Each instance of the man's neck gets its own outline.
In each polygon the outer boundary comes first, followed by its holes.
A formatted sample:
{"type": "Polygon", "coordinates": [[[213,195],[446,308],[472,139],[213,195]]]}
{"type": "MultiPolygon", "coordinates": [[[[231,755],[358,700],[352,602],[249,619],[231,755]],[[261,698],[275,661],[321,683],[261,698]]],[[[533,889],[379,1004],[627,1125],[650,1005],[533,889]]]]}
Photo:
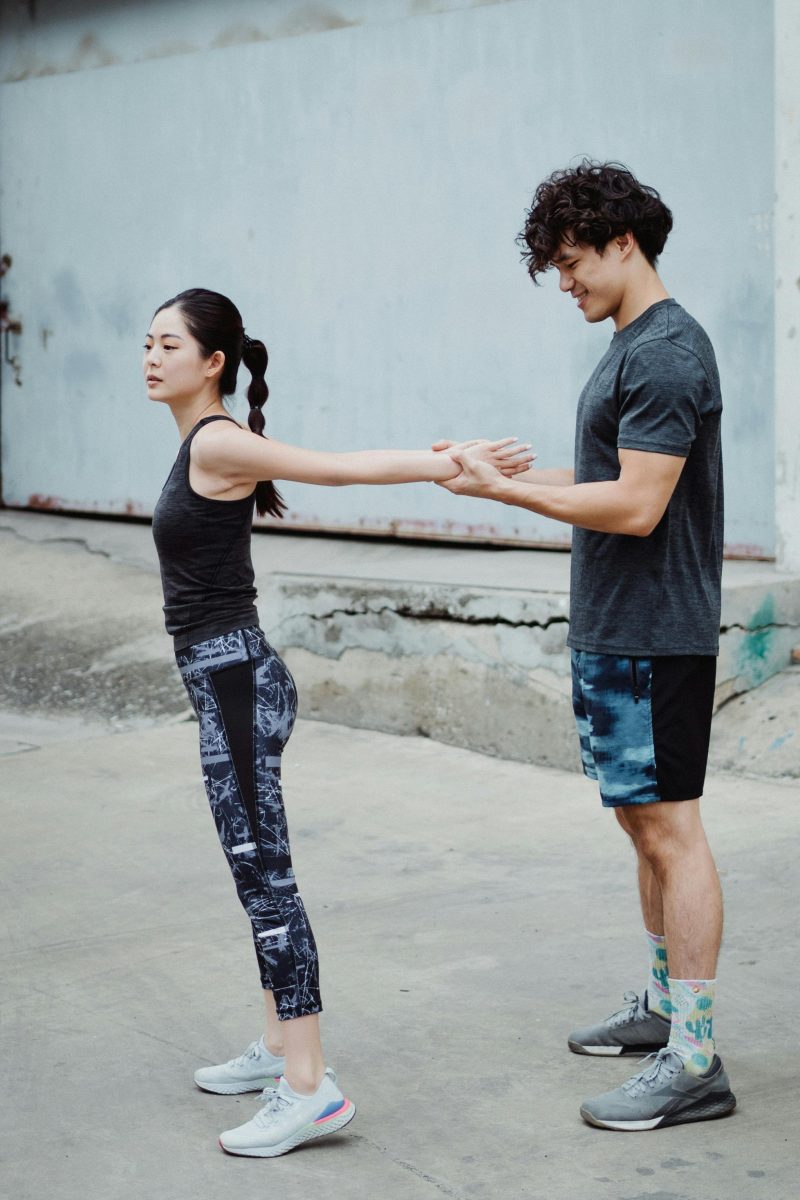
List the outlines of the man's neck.
{"type": "Polygon", "coordinates": [[[641,278],[634,279],[626,290],[619,308],[614,315],[615,328],[618,333],[653,305],[670,297],[658,275],[651,267],[647,271],[641,278]]]}

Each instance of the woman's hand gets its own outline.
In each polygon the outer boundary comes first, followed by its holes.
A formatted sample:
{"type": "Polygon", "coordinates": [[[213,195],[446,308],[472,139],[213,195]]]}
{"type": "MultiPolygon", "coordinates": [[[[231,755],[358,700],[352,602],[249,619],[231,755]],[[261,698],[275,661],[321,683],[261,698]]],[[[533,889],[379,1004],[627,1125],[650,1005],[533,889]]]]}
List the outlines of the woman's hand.
{"type": "MultiPolygon", "coordinates": [[[[502,471],[492,458],[490,449],[499,443],[479,443],[452,445],[446,451],[460,468],[459,473],[435,482],[454,494],[499,499],[499,491],[513,486],[507,481],[514,472],[502,471]]],[[[504,439],[502,444],[507,444],[509,439],[504,439]]],[[[527,469],[527,461],[521,469],[527,469]]]]}
{"type": "MultiPolygon", "coordinates": [[[[434,452],[448,454],[459,467],[463,466],[456,456],[468,450],[472,461],[485,463],[508,478],[528,470],[537,456],[531,453],[530,444],[520,444],[515,437],[492,441],[481,439],[470,440],[459,443],[442,439],[431,446],[434,452]]],[[[452,477],[458,473],[454,471],[452,477]]]]}

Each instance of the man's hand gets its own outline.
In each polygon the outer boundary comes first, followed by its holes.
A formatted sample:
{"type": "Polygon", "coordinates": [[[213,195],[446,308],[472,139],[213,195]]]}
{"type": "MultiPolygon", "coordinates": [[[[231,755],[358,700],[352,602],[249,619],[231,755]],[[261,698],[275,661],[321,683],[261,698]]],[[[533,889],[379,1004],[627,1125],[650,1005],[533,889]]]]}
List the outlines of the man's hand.
{"type": "MultiPolygon", "coordinates": [[[[503,470],[498,467],[496,460],[497,451],[491,452],[498,443],[477,443],[470,445],[450,445],[446,452],[461,468],[460,473],[447,480],[438,481],[437,485],[445,488],[455,494],[488,497],[496,497],[498,485],[506,484],[508,476],[517,472],[508,469],[503,470]]],[[[516,469],[527,469],[527,462],[524,467],[516,469]]]]}
{"type": "Polygon", "coordinates": [[[495,468],[497,472],[509,478],[529,470],[536,455],[530,452],[531,448],[529,444],[521,444],[513,437],[492,441],[481,439],[471,440],[458,443],[447,440],[440,440],[431,447],[433,451],[446,454],[463,468],[463,464],[457,456],[463,452],[469,451],[475,461],[483,462],[495,468]]]}

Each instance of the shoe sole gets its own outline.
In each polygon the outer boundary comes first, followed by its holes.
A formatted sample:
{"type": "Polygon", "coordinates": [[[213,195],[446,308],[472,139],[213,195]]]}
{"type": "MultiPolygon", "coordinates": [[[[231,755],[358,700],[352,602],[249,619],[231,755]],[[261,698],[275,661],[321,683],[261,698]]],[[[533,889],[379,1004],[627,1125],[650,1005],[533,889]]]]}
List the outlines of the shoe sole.
{"type": "Polygon", "coordinates": [[[697,1121],[717,1119],[730,1115],[736,1107],[736,1097],[731,1093],[724,1097],[717,1097],[699,1102],[693,1106],[648,1120],[634,1121],[609,1121],[597,1117],[582,1106],[579,1113],[586,1122],[593,1126],[614,1131],[645,1131],[697,1121]]]}
{"type": "Polygon", "coordinates": [[[651,1053],[655,1053],[667,1045],[667,1041],[649,1044],[645,1043],[633,1046],[584,1045],[568,1039],[568,1047],[573,1053],[586,1055],[606,1057],[614,1057],[624,1055],[644,1056],[651,1053]]]}
{"type": "Polygon", "coordinates": [[[202,1082],[195,1077],[194,1082],[199,1089],[213,1094],[232,1095],[242,1094],[250,1092],[260,1091],[269,1087],[277,1088],[279,1081],[279,1077],[268,1076],[257,1080],[232,1083],[220,1083],[202,1082]]]}
{"type": "Polygon", "coordinates": [[[340,1130],[352,1121],[356,1114],[356,1107],[352,1102],[346,1099],[343,1106],[328,1117],[303,1127],[283,1142],[273,1146],[259,1147],[228,1147],[219,1138],[219,1144],[222,1150],[231,1155],[253,1157],[276,1157],[287,1153],[305,1143],[336,1132],[340,1130]]]}

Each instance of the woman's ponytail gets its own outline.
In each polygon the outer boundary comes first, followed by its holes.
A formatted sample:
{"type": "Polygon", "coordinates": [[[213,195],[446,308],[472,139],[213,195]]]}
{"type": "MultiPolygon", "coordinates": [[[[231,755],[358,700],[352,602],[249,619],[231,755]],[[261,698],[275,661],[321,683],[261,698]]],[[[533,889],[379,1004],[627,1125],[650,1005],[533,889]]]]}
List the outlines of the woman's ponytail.
{"type": "MultiPolygon", "coordinates": [[[[268,398],[269,391],[265,378],[268,361],[267,349],[263,342],[243,334],[243,340],[241,360],[252,376],[247,395],[249,407],[248,424],[251,431],[260,436],[264,436],[265,420],[262,409],[268,398]]],[[[255,495],[256,508],[259,516],[268,515],[277,518],[283,517],[287,506],[272,481],[262,481],[257,484],[255,495]]]]}

